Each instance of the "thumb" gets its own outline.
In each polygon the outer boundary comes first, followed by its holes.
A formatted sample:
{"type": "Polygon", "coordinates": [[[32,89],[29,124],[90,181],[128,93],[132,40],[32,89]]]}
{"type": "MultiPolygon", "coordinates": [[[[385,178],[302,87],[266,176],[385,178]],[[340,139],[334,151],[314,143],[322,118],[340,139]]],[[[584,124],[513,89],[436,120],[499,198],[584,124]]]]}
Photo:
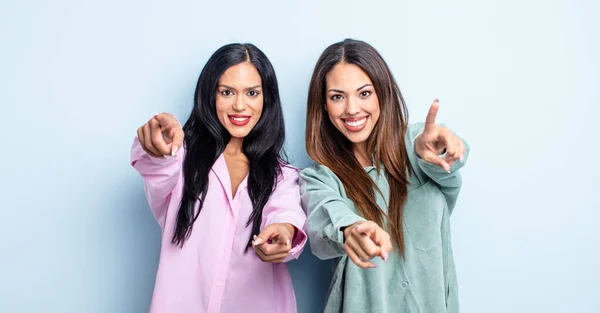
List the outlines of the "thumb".
{"type": "Polygon", "coordinates": [[[450,173],[450,166],[445,159],[442,158],[437,155],[431,151],[428,150],[423,153],[422,159],[427,162],[438,166],[443,168],[446,172],[450,173]]]}
{"type": "Polygon", "coordinates": [[[381,258],[385,261],[387,261],[388,254],[392,251],[392,246],[391,241],[389,236],[382,236],[382,238],[379,244],[380,248],[381,246],[380,253],[381,258]]]}
{"type": "Polygon", "coordinates": [[[182,146],[183,144],[184,134],[182,129],[177,126],[174,131],[174,134],[172,135],[171,154],[172,156],[176,156],[178,151],[182,146]]]}

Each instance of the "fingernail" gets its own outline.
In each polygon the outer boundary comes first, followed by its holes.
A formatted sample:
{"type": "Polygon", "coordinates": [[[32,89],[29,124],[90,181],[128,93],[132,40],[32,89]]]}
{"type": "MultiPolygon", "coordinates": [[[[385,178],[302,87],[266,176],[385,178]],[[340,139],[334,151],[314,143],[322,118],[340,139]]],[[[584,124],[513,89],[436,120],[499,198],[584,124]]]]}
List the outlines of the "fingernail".
{"type": "Polygon", "coordinates": [[[255,235],[253,235],[253,240],[256,240],[257,236],[255,235]]]}
{"type": "Polygon", "coordinates": [[[160,114],[161,113],[156,113],[152,116],[154,117],[160,114]]]}
{"type": "Polygon", "coordinates": [[[375,264],[371,264],[370,263],[369,268],[376,268],[377,266],[375,264]]]}
{"type": "Polygon", "coordinates": [[[439,99],[436,99],[433,101],[439,103],[439,99]]]}
{"type": "Polygon", "coordinates": [[[383,255],[383,260],[386,261],[387,261],[388,256],[388,252],[384,252],[383,255]]]}
{"type": "Polygon", "coordinates": [[[462,163],[464,162],[464,154],[461,154],[460,157],[461,164],[462,163]]]}
{"type": "Polygon", "coordinates": [[[174,158],[176,156],[179,148],[178,146],[174,146],[172,150],[171,154],[174,158]]]}
{"type": "Polygon", "coordinates": [[[254,242],[253,240],[253,245],[257,245],[261,243],[262,242],[262,238],[255,238],[254,242]]]}
{"type": "Polygon", "coordinates": [[[289,247],[290,243],[290,241],[289,238],[286,242],[286,246],[287,244],[289,247]]]}

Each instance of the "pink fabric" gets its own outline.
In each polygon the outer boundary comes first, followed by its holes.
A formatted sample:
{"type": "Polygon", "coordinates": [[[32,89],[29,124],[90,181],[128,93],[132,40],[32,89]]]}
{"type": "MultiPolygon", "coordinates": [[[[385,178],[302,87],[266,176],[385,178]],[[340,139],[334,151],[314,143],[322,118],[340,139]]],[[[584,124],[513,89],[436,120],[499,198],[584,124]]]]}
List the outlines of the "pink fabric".
{"type": "MultiPolygon", "coordinates": [[[[251,233],[251,227],[245,227],[253,208],[247,190],[247,178],[238,186],[237,194],[233,198],[228,170],[223,155],[218,158],[209,174],[209,185],[205,202],[191,235],[182,248],[171,244],[183,187],[182,165],[186,149],[180,149],[175,157],[154,158],[145,153],[136,137],[131,154],[131,165],[142,175],[149,205],[162,230],[162,245],[159,264],[150,313],[199,313],[203,312],[240,313],[297,313],[295,297],[290,275],[286,263],[273,264],[260,261],[251,247],[245,255],[244,250],[251,233]]],[[[301,207],[298,183],[298,169],[284,165],[277,188],[264,208],[261,229],[273,223],[286,222],[296,226],[297,234],[286,262],[299,257],[304,247],[307,237],[305,231],[306,216],[301,207]]]]}

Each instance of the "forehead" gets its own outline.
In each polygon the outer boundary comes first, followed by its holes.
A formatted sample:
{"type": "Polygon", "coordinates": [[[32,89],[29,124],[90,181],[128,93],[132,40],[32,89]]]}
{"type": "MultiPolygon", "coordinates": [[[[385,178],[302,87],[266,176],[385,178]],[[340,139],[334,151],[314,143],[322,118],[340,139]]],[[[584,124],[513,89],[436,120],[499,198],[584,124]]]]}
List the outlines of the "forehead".
{"type": "Polygon", "coordinates": [[[327,88],[342,89],[354,89],[362,86],[366,84],[372,84],[371,80],[367,74],[359,67],[357,65],[344,63],[339,63],[333,67],[333,69],[326,74],[326,84],[327,88]]]}
{"type": "Polygon", "coordinates": [[[249,62],[244,62],[233,66],[227,69],[219,79],[219,84],[227,85],[233,87],[245,87],[252,86],[261,85],[261,78],[255,66],[249,62]]]}

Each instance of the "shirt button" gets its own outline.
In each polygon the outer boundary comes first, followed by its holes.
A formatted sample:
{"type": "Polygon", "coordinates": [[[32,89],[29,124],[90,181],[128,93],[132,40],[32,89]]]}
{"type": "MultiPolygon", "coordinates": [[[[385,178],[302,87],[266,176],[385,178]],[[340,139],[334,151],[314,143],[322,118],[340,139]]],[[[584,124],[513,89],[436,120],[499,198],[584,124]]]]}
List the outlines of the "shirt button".
{"type": "Polygon", "coordinates": [[[218,282],[217,281],[216,286],[221,287],[222,285],[222,283],[221,282],[218,282]]]}
{"type": "Polygon", "coordinates": [[[408,286],[408,282],[402,282],[402,287],[407,287],[408,286]]]}

